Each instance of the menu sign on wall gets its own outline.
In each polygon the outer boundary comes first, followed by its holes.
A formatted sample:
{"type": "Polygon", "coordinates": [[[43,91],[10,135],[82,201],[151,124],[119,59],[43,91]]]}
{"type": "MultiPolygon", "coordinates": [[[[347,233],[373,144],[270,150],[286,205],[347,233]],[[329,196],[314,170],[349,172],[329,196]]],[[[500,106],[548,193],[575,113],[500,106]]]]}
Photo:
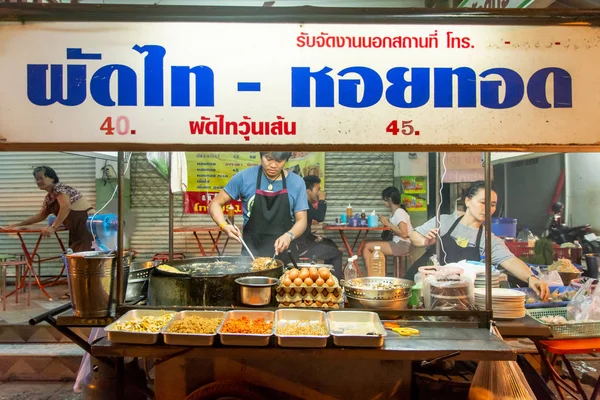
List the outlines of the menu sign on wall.
{"type": "MultiPolygon", "coordinates": [[[[192,214],[208,214],[208,206],[210,202],[227,184],[234,175],[243,170],[260,164],[260,152],[220,152],[200,153],[186,152],[188,179],[188,186],[184,196],[184,212],[192,214]]],[[[325,154],[321,152],[294,152],[286,164],[285,169],[300,176],[315,175],[321,179],[321,188],[324,189],[325,183],[325,154]]],[[[235,214],[242,214],[241,202],[235,200],[229,204],[234,208],[235,214]]]]}
{"type": "Polygon", "coordinates": [[[189,144],[194,145],[365,145],[590,144],[589,132],[595,132],[600,101],[600,28],[595,26],[544,26],[292,24],[132,22],[13,22],[0,24],[2,59],[0,66],[0,132],[6,149],[13,143],[189,144]]]}

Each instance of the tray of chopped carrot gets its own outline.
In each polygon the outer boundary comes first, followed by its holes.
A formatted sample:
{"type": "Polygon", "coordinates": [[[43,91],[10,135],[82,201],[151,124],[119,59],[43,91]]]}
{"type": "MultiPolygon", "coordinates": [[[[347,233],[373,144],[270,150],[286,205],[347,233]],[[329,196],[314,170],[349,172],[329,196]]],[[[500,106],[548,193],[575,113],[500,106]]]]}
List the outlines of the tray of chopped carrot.
{"type": "Polygon", "coordinates": [[[274,312],[270,311],[260,311],[237,310],[227,312],[224,320],[218,331],[222,345],[243,346],[267,346],[273,333],[274,312]]]}

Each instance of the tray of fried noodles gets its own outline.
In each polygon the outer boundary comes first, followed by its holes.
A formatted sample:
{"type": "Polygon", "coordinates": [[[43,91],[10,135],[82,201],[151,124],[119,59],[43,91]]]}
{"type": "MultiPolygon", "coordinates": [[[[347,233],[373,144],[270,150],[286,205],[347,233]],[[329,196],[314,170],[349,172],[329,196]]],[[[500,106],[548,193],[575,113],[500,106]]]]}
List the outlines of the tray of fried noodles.
{"type": "Polygon", "coordinates": [[[139,344],[155,344],[157,341],[162,331],[175,315],[175,312],[168,312],[161,310],[130,310],[116,321],[104,328],[110,341],[116,343],[139,344]]]}
{"type": "Polygon", "coordinates": [[[168,325],[164,328],[163,335],[165,343],[169,345],[198,346],[210,346],[214,343],[214,339],[218,329],[221,325],[225,316],[225,312],[219,311],[185,311],[178,312],[168,325]]]}

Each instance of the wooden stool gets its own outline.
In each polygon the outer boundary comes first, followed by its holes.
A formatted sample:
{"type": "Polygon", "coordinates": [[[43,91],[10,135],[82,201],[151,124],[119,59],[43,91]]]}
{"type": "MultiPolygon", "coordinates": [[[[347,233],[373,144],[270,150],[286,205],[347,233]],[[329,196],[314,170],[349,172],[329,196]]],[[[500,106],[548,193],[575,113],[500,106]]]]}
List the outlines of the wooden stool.
{"type": "MultiPolygon", "coordinates": [[[[566,357],[567,354],[583,354],[594,353],[600,351],[600,338],[593,338],[589,339],[572,339],[550,340],[544,340],[539,342],[538,349],[543,360],[550,373],[550,377],[555,385],[560,396],[564,400],[563,390],[577,399],[578,395],[583,399],[587,400],[587,397],[577,376],[571,364],[566,357]],[[571,379],[574,383],[575,387],[565,381],[555,369],[554,364],[558,357],[561,358],[569,373],[571,379]],[[552,353],[552,359],[550,360],[546,353],[552,353]]],[[[600,381],[599,379],[589,400],[594,400],[597,396],[600,389],[600,381]]]]}
{"type": "Polygon", "coordinates": [[[406,272],[410,266],[410,257],[409,253],[401,256],[395,256],[394,259],[394,274],[393,276],[397,278],[402,278],[402,277],[406,272]]]}
{"type": "Polygon", "coordinates": [[[16,260],[12,261],[5,261],[0,263],[0,267],[2,271],[2,296],[1,294],[3,311],[6,311],[6,282],[7,276],[6,272],[8,267],[15,267],[15,303],[18,304],[19,287],[21,279],[22,272],[21,268],[25,267],[26,279],[26,290],[27,294],[26,301],[26,305],[29,306],[30,304],[31,282],[31,267],[29,266],[27,261],[16,260]]]}

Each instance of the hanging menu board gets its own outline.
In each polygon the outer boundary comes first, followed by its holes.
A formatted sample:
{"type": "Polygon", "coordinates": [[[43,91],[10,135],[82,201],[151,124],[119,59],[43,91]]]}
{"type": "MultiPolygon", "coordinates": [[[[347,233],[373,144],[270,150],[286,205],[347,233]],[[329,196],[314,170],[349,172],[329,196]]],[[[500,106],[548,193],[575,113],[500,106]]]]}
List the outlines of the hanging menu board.
{"type": "Polygon", "coordinates": [[[472,145],[503,144],[508,145],[591,144],[590,133],[597,130],[600,105],[600,28],[595,26],[401,25],[342,24],[145,22],[30,22],[23,23],[0,23],[1,62],[0,67],[0,140],[7,144],[59,143],[229,145],[472,145]]]}

